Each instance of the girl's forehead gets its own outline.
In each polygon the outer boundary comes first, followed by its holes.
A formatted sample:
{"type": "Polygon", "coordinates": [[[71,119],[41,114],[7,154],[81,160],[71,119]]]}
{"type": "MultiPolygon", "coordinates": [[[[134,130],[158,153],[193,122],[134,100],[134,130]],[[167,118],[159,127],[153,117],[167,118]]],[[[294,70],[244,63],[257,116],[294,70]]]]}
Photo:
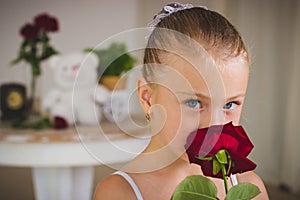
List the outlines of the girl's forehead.
{"type": "Polygon", "coordinates": [[[229,59],[227,63],[218,63],[207,61],[202,61],[198,62],[193,61],[189,62],[186,60],[177,58],[166,63],[164,66],[165,69],[157,80],[157,83],[164,86],[173,91],[201,91],[204,93],[225,93],[222,91],[231,89],[236,84],[247,85],[249,70],[248,62],[238,57],[236,58],[229,59]]]}
{"type": "Polygon", "coordinates": [[[166,56],[161,67],[165,68],[164,70],[168,76],[184,76],[189,79],[198,78],[202,77],[203,78],[216,77],[214,76],[219,75],[225,73],[229,75],[238,73],[243,72],[248,72],[249,68],[249,64],[247,59],[242,55],[234,57],[229,57],[225,60],[220,60],[214,59],[210,56],[204,56],[200,57],[193,56],[195,57],[183,57],[170,55],[172,56],[166,56]]]}

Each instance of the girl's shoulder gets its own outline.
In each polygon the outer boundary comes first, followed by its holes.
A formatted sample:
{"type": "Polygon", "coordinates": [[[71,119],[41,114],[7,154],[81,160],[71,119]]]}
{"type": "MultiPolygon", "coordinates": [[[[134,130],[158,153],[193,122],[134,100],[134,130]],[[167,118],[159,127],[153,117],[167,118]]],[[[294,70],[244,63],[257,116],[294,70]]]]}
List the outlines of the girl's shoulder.
{"type": "Polygon", "coordinates": [[[262,180],[256,173],[252,171],[247,171],[249,172],[240,173],[242,174],[237,174],[238,182],[241,183],[246,183],[259,184],[263,184],[262,180]]]}
{"type": "Polygon", "coordinates": [[[114,174],[107,177],[98,184],[95,191],[94,196],[94,200],[106,199],[117,200],[122,199],[126,200],[127,199],[135,199],[135,195],[131,187],[125,179],[121,176],[114,174]]]}

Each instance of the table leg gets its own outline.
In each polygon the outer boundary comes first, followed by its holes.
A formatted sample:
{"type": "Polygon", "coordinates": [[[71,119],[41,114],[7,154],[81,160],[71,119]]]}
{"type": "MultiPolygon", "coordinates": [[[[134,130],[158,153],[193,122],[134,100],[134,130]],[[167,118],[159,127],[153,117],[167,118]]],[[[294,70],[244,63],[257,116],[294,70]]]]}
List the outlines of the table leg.
{"type": "Polygon", "coordinates": [[[33,168],[32,172],[35,196],[36,200],[90,200],[92,197],[93,180],[94,172],[94,167],[63,167],[51,168],[41,167],[33,168]]]}

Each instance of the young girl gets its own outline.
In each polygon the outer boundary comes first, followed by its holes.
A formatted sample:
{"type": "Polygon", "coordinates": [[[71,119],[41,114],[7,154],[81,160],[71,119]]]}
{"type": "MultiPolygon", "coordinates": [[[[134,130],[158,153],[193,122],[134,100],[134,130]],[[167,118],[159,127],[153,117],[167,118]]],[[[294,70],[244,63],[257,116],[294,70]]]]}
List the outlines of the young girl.
{"type": "MultiPolygon", "coordinates": [[[[234,125],[238,125],[247,87],[249,72],[249,56],[240,35],[234,27],[221,15],[204,7],[194,7],[189,4],[172,3],[165,6],[150,25],[153,29],[148,41],[144,56],[143,76],[137,80],[137,87],[139,99],[149,124],[152,136],[149,144],[144,151],[120,171],[108,177],[99,184],[95,192],[94,199],[112,199],[165,200],[170,199],[177,185],[189,175],[203,175],[200,165],[190,164],[184,148],[188,134],[197,129],[219,124],[224,124],[232,121],[234,125]]],[[[229,188],[238,183],[248,182],[257,185],[261,192],[255,199],[268,199],[267,192],[261,179],[252,171],[230,177],[229,188]]],[[[218,197],[223,200],[226,195],[222,180],[208,177],[215,183],[218,190],[218,197]]]]}

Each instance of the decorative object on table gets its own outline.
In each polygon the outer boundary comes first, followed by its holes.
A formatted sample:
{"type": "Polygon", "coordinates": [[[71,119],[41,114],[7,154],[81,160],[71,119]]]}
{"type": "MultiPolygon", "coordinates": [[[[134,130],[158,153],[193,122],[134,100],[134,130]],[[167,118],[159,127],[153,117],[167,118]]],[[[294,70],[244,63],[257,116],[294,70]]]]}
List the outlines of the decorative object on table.
{"type": "MultiPolygon", "coordinates": [[[[194,163],[200,165],[204,175],[207,176],[223,179],[226,193],[226,200],[247,199],[251,199],[258,195],[261,192],[257,186],[250,183],[241,183],[234,186],[229,190],[228,185],[228,177],[232,177],[233,174],[247,172],[245,171],[255,170],[256,164],[251,161],[247,157],[254,147],[242,126],[234,126],[231,122],[224,125],[216,125],[206,128],[199,129],[193,132],[188,136],[186,145],[185,146],[189,159],[190,163],[194,163]]],[[[172,200],[199,199],[213,199],[217,200],[217,189],[213,182],[204,176],[190,176],[183,180],[177,187],[173,195],[172,200]]]]}
{"type": "Polygon", "coordinates": [[[1,109],[2,114],[1,119],[4,120],[10,120],[17,119],[21,117],[25,114],[26,104],[26,89],[24,85],[16,83],[7,83],[0,86],[1,109]]]}
{"type": "Polygon", "coordinates": [[[103,111],[105,118],[114,123],[116,122],[120,122],[129,117],[129,115],[130,115],[128,102],[130,98],[131,93],[127,90],[114,90],[111,95],[110,100],[103,105],[103,111]]]}
{"type": "Polygon", "coordinates": [[[30,119],[28,119],[26,111],[26,89],[24,85],[16,83],[7,83],[0,86],[1,108],[1,120],[7,120],[12,122],[10,123],[13,128],[20,129],[25,129],[29,128],[34,129],[40,129],[52,127],[51,123],[47,118],[41,117],[30,119]]]}
{"type": "Polygon", "coordinates": [[[37,79],[41,74],[41,65],[45,60],[58,53],[50,44],[50,39],[48,34],[53,32],[57,32],[59,28],[58,22],[56,18],[47,14],[48,13],[44,13],[38,15],[34,17],[33,23],[27,23],[22,26],[20,30],[20,33],[23,39],[19,51],[18,57],[14,60],[12,62],[13,65],[19,63],[20,61],[24,61],[31,66],[32,77],[30,85],[31,89],[31,95],[29,99],[28,106],[28,111],[31,112],[34,105],[35,101],[37,101],[36,96],[37,96],[36,91],[36,83],[37,79]]]}
{"type": "Polygon", "coordinates": [[[109,47],[105,48],[94,49],[90,48],[86,49],[85,52],[92,52],[97,55],[99,59],[99,63],[97,69],[98,75],[101,83],[111,90],[116,89],[124,89],[126,80],[124,78],[120,79],[122,75],[132,69],[137,61],[133,56],[131,56],[127,50],[126,44],[121,42],[112,42],[109,47]],[[119,88],[115,88],[117,83],[119,88]]]}
{"type": "Polygon", "coordinates": [[[43,112],[48,113],[56,128],[64,128],[75,123],[91,125],[97,125],[101,119],[102,114],[101,105],[110,99],[110,91],[103,86],[98,84],[96,70],[98,62],[98,58],[93,54],[78,53],[72,53],[55,56],[49,60],[49,66],[53,71],[53,79],[55,82],[54,86],[45,96],[42,100],[42,108],[43,112]]]}

